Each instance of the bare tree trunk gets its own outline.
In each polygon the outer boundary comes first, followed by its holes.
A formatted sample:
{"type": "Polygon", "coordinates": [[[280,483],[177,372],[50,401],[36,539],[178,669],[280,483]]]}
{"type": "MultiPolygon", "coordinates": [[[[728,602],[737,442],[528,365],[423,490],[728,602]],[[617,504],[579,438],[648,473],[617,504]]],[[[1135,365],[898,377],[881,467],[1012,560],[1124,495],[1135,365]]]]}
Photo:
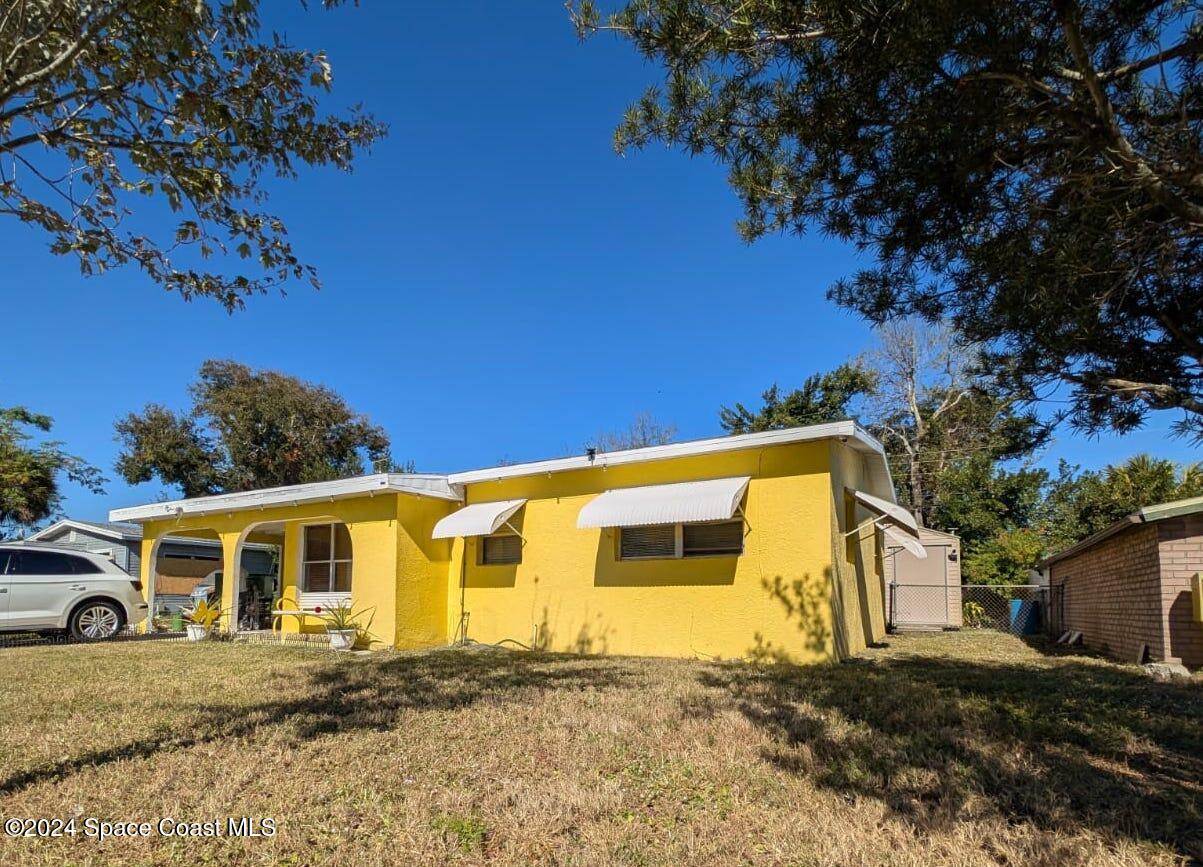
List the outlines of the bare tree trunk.
{"type": "Polygon", "coordinates": [[[871,409],[887,440],[898,444],[901,448],[912,511],[919,526],[927,526],[930,506],[925,497],[930,494],[927,475],[937,478],[947,459],[947,446],[939,440],[958,431],[947,425],[955,410],[969,394],[965,354],[955,346],[947,329],[940,326],[933,327],[913,322],[898,322],[878,330],[879,347],[866,357],[866,366],[876,374],[877,388],[871,409]]]}
{"type": "Polygon", "coordinates": [[[909,487],[912,504],[912,511],[919,526],[926,526],[924,511],[924,488],[921,465],[917,459],[917,455],[912,455],[909,464],[909,487]]]}

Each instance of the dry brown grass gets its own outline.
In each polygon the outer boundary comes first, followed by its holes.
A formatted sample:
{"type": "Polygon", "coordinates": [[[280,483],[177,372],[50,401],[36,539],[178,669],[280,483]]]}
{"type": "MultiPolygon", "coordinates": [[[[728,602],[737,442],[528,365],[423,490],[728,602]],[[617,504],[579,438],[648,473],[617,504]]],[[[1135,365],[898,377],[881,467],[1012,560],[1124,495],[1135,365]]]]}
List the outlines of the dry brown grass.
{"type": "Polygon", "coordinates": [[[898,638],[854,664],[798,668],[661,660],[584,658],[477,649],[345,659],[320,650],[267,646],[132,643],[0,651],[0,816],[92,816],[110,819],[275,817],[281,830],[272,840],[220,839],[193,844],[156,837],[131,841],[0,839],[0,863],[568,864],[1167,865],[1202,857],[1203,695],[1197,685],[1156,685],[1131,668],[1077,656],[1045,656],[1009,636],[960,634],[898,638]]]}

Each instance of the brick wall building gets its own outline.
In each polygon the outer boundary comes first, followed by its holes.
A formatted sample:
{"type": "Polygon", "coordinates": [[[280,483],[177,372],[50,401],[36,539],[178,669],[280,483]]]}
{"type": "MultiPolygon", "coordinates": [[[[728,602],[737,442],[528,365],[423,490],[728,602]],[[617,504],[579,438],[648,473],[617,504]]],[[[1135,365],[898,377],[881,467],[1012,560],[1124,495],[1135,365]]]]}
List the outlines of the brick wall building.
{"type": "Polygon", "coordinates": [[[1180,661],[1189,668],[1203,667],[1203,624],[1193,620],[1191,593],[1193,576],[1203,571],[1203,512],[1158,522],[1161,571],[1162,602],[1165,613],[1168,648],[1167,659],[1180,661]]]}
{"type": "Polygon", "coordinates": [[[1203,625],[1192,618],[1192,579],[1203,570],[1203,497],[1145,508],[1040,564],[1053,588],[1060,588],[1061,628],[1082,632],[1084,645],[1125,661],[1154,661],[1177,662],[1192,668],[1203,668],[1203,625]]]}

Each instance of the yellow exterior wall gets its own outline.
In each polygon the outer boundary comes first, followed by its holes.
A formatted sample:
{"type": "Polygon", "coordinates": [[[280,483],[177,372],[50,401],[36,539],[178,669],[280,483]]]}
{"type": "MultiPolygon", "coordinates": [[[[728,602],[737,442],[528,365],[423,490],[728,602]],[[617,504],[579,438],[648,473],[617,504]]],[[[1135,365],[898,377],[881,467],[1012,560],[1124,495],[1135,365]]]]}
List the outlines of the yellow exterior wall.
{"type": "Polygon", "coordinates": [[[863,454],[844,444],[832,440],[824,445],[830,450],[830,504],[833,572],[832,603],[836,653],[841,658],[861,652],[869,645],[881,641],[885,634],[884,582],[880,533],[871,525],[850,536],[844,535],[874,515],[854,502],[849,494],[850,490],[869,490],[867,460],[863,454]]]}
{"type": "Polygon", "coordinates": [[[447,601],[448,572],[451,553],[451,541],[431,538],[435,523],[461,506],[457,503],[410,495],[398,496],[397,577],[394,597],[397,615],[395,647],[410,648],[443,645],[449,643],[447,601]]]}
{"type": "Polygon", "coordinates": [[[720,658],[786,658],[800,661],[831,658],[835,649],[831,615],[830,576],[832,550],[828,443],[814,442],[477,483],[467,486],[468,503],[527,498],[515,525],[526,539],[521,565],[479,566],[476,539],[456,543],[452,560],[448,631],[454,636],[460,618],[460,568],[464,568],[463,606],[467,613],[469,638],[488,643],[510,640],[558,651],[720,658]],[[620,562],[616,556],[616,530],[578,530],[576,523],[581,506],[606,489],[744,475],[753,477],[744,503],[748,523],[742,556],[620,562]]]}
{"type": "MultiPolygon", "coordinates": [[[[234,565],[235,547],[245,532],[248,539],[265,540],[252,532],[257,524],[285,521],[281,561],[281,595],[295,604],[301,559],[301,526],[333,520],[347,524],[352,546],[352,607],[366,610],[372,618],[370,630],[373,646],[420,646],[446,643],[445,590],[448,548],[428,541],[435,520],[455,509],[456,503],[407,495],[390,494],[307,504],[149,522],[143,526],[142,582],[149,589],[154,539],[165,534],[215,536],[223,542],[224,575],[239,574],[234,565]],[[428,559],[442,551],[441,564],[428,559]],[[413,540],[425,538],[424,547],[413,540]]],[[[223,587],[222,609],[232,611],[236,582],[226,580],[223,587]]],[[[294,617],[281,620],[285,631],[296,632],[299,624],[294,617]]],[[[323,632],[321,625],[311,620],[304,631],[323,632]]]]}
{"type": "MultiPolygon", "coordinates": [[[[390,494],[145,523],[141,578],[149,588],[154,540],[165,533],[203,535],[222,540],[226,575],[238,574],[232,563],[239,540],[271,541],[254,533],[257,524],[285,522],[280,580],[284,597],[296,602],[302,525],[334,520],[347,524],[353,546],[352,605],[371,612],[373,646],[407,648],[442,645],[461,637],[461,619],[469,639],[487,643],[510,641],[556,651],[718,658],[742,658],[810,661],[845,657],[884,637],[884,592],[878,536],[871,528],[847,544],[841,534],[870,515],[848,504],[845,489],[866,488],[867,462],[862,454],[836,441],[817,441],[474,483],[465,490],[467,503],[524,498],[528,503],[511,519],[525,539],[521,565],[485,566],[478,563],[479,539],[433,540],[433,524],[460,506],[454,502],[406,494],[390,494]],[[577,529],[579,509],[608,489],[745,475],[752,477],[744,505],[746,520],[744,553],[737,557],[620,561],[616,553],[617,530],[577,529]]],[[[232,608],[235,582],[225,581],[223,607],[232,608]]],[[[284,618],[284,630],[297,631],[296,619],[284,618]]],[[[306,631],[323,631],[316,621],[306,631]]]]}

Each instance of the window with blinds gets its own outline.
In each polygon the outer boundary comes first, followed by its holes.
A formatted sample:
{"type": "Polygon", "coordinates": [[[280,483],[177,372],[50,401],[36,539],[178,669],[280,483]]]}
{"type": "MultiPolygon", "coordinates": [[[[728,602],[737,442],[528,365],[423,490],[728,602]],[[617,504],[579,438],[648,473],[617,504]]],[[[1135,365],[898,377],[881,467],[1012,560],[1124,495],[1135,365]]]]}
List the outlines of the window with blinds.
{"type": "Polygon", "coordinates": [[[302,592],[328,592],[351,593],[352,553],[350,534],[344,523],[309,525],[303,528],[302,592]]]}
{"type": "Polygon", "coordinates": [[[621,559],[675,558],[676,554],[676,525],[668,524],[640,527],[624,527],[620,529],[619,555],[621,559]]]}
{"type": "Polygon", "coordinates": [[[522,553],[522,538],[515,534],[504,534],[481,537],[480,560],[481,565],[500,565],[521,563],[522,553]]]}
{"type": "Polygon", "coordinates": [[[688,524],[682,525],[682,557],[701,556],[742,554],[744,529],[742,520],[714,523],[688,524]]]}
{"type": "Polygon", "coordinates": [[[643,559],[676,559],[693,557],[738,555],[743,552],[744,525],[742,520],[717,522],[677,524],[619,528],[619,558],[624,560],[643,559]]]}

